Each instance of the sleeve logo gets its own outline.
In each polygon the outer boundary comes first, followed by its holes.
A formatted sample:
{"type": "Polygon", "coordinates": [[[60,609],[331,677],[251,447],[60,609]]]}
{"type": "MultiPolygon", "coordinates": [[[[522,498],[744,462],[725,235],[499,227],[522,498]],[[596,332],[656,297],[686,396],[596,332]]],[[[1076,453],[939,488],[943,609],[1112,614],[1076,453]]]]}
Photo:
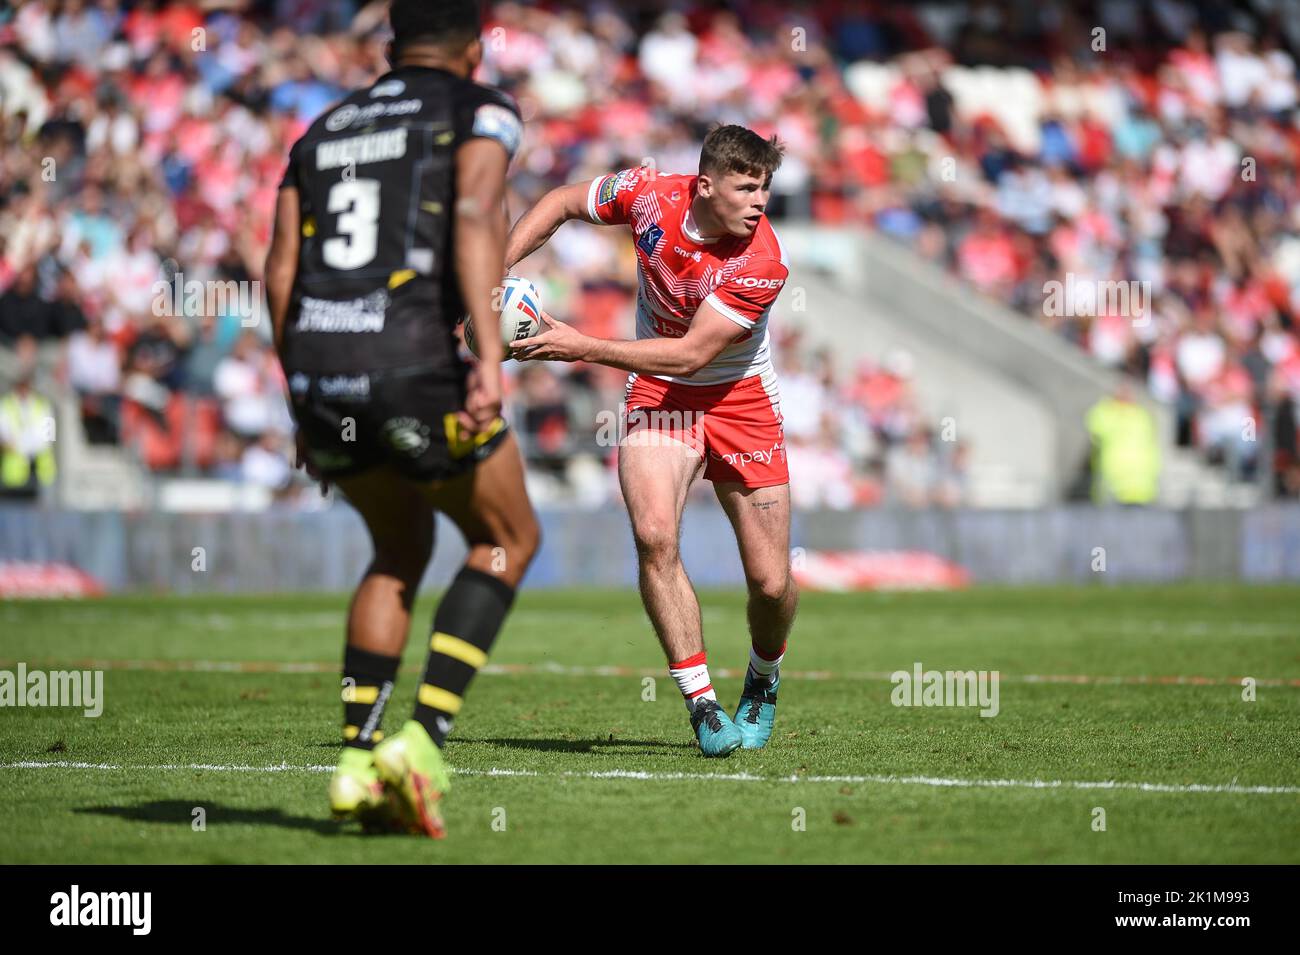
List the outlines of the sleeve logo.
{"type": "Polygon", "coordinates": [[[610,174],[602,180],[597,192],[596,205],[604,205],[613,200],[618,193],[633,188],[638,182],[640,169],[626,169],[614,174],[610,174]]]}
{"type": "Polygon", "coordinates": [[[495,104],[484,104],[475,111],[471,135],[493,139],[501,143],[506,150],[509,156],[513,157],[520,144],[522,136],[522,122],[509,108],[495,104]]]}
{"type": "Polygon", "coordinates": [[[604,205],[613,200],[617,192],[617,181],[618,177],[614,175],[608,175],[602,181],[598,190],[596,200],[597,205],[604,205]]]}
{"type": "Polygon", "coordinates": [[[401,95],[405,90],[406,86],[404,82],[400,80],[388,80],[374,86],[369,94],[371,98],[390,97],[401,95]]]}

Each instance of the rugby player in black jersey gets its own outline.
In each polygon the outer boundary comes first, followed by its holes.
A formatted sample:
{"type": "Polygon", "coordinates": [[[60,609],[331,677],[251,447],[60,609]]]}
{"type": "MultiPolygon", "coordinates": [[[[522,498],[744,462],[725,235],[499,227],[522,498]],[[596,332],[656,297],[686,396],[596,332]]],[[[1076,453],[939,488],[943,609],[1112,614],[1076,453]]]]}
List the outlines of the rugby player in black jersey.
{"type": "Polygon", "coordinates": [[[394,36],[389,56],[392,69],[370,86],[353,92],[316,121],[293,147],[278,198],[275,229],[265,273],[276,343],[287,379],[302,450],[312,473],[337,486],[366,522],[375,554],[349,606],[343,671],[344,751],[329,788],[332,812],[372,827],[396,823],[438,839],[445,832],[438,804],[451,783],[441,750],[471,679],[484,662],[540,541],[538,524],[525,491],[521,454],[501,415],[501,336],[492,298],[504,275],[505,173],[523,132],[518,109],[505,95],[469,79],[482,56],[478,5],[468,0],[394,0],[390,12],[394,36]],[[386,739],[380,726],[409,630],[411,607],[434,545],[435,511],[444,512],[466,537],[469,556],[437,608],[413,717],[386,739]],[[480,344],[481,362],[471,370],[459,356],[455,325],[467,312],[480,344]]]}

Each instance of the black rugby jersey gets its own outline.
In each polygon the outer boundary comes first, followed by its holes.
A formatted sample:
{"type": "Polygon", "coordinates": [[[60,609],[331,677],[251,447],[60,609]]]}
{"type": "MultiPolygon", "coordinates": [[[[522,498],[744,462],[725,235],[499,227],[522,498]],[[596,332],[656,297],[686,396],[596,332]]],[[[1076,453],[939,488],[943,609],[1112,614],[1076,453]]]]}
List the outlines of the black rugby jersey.
{"type": "Polygon", "coordinates": [[[292,149],[282,186],[298,189],[301,215],[301,249],[284,333],[284,363],[287,370],[312,374],[381,371],[419,366],[457,376],[461,371],[453,329],[465,313],[453,259],[454,150],[470,138],[485,137],[499,141],[513,158],[523,133],[518,107],[503,93],[437,68],[402,66],[353,93],[316,120],[292,149]]]}

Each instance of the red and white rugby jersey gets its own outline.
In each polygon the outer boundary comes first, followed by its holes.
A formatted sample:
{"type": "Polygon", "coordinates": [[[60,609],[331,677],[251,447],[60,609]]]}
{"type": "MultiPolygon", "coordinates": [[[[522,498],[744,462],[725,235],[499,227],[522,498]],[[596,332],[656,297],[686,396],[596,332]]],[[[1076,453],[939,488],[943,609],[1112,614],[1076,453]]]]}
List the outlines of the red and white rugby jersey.
{"type": "Polygon", "coordinates": [[[706,367],[691,376],[655,376],[665,380],[697,385],[715,385],[761,374],[765,384],[776,380],[770,354],[767,320],[772,306],[789,273],[784,249],[765,215],[750,237],[701,237],[690,213],[698,176],[658,174],[648,166],[616,172],[593,180],[586,205],[592,219],[606,224],[628,224],[634,233],[639,275],[637,339],[684,336],[697,309],[705,301],[744,330],[706,367]]]}

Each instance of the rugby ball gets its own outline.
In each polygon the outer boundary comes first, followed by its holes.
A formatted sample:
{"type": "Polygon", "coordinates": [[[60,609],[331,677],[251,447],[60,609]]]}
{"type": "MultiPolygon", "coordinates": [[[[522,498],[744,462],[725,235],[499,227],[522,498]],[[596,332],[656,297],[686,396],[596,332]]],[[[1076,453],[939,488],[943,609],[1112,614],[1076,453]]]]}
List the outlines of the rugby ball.
{"type": "MultiPolygon", "coordinates": [[[[500,332],[503,344],[507,346],[506,358],[512,357],[508,347],[511,342],[537,335],[541,327],[542,302],[540,294],[534,284],[526,278],[511,276],[504,280],[501,287],[494,297],[494,307],[498,312],[500,332]]],[[[464,343],[475,356],[479,356],[472,322],[466,319],[464,323],[464,343]]]]}

